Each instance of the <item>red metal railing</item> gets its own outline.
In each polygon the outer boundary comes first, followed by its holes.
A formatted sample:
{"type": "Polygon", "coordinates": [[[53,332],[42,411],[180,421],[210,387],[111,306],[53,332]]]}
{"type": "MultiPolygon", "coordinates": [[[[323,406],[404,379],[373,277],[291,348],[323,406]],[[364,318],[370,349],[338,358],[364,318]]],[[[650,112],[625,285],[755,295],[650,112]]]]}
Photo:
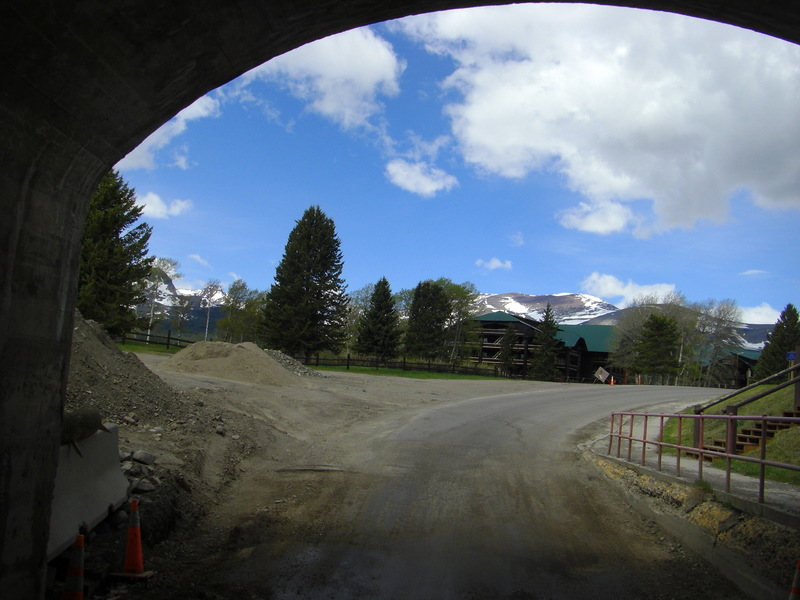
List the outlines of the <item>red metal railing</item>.
{"type": "MultiPolygon", "coordinates": [[[[800,466],[766,459],[768,425],[783,423],[800,426],[800,418],[792,417],[722,415],[665,414],[627,412],[614,412],[611,416],[611,421],[608,454],[611,455],[616,440],[616,457],[621,458],[623,446],[627,444],[627,461],[633,462],[634,448],[641,453],[641,464],[646,466],[647,452],[649,448],[657,453],[657,467],[659,471],[663,470],[663,448],[670,448],[676,450],[676,464],[677,476],[681,477],[681,463],[683,453],[691,453],[698,457],[697,464],[699,480],[703,480],[703,467],[706,458],[725,459],[725,472],[726,492],[731,493],[731,465],[734,460],[759,464],[759,502],[764,503],[765,471],[767,466],[800,472],[800,466]],[[761,433],[758,446],[760,452],[758,457],[738,455],[732,452],[706,448],[704,444],[705,423],[709,420],[722,420],[726,422],[726,440],[731,440],[735,435],[738,421],[747,421],[761,424],[761,433]],[[682,444],[686,420],[693,422],[699,419],[700,443],[696,446],[682,444]],[[664,441],[664,428],[668,419],[677,419],[676,443],[664,441]]],[[[686,461],[694,459],[683,457],[686,461]]]]}

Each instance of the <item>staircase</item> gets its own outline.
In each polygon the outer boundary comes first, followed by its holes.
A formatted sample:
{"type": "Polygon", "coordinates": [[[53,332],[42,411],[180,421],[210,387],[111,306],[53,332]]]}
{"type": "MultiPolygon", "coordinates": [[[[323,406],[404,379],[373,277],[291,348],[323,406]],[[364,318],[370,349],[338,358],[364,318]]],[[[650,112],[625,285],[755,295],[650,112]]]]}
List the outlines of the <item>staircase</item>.
{"type": "MultiPolygon", "coordinates": [[[[737,432],[735,447],[733,454],[742,454],[759,448],[762,436],[762,427],[766,426],[765,436],[768,440],[774,437],[777,432],[795,426],[794,424],[781,422],[770,422],[768,417],[766,421],[758,421],[752,422],[752,426],[743,428],[737,432]]],[[[702,445],[704,450],[708,450],[725,453],[727,444],[725,439],[713,439],[711,443],[702,445]]],[[[793,411],[784,411],[781,417],[800,418],[800,410],[793,411]]],[[[686,451],[685,456],[696,459],[700,458],[697,451],[686,451]]],[[[712,462],[715,457],[703,455],[704,462],[712,462]]]]}

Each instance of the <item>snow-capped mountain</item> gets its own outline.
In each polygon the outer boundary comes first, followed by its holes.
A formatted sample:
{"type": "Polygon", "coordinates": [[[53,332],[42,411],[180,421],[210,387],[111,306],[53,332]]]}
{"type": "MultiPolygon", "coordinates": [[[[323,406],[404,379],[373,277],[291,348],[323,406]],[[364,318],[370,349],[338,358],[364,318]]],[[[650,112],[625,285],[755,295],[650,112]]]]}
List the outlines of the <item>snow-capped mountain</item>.
{"type": "Polygon", "coordinates": [[[559,324],[571,325],[580,324],[592,319],[618,310],[617,307],[597,297],[586,294],[574,293],[561,293],[546,295],[531,295],[519,293],[507,293],[503,294],[480,294],[476,304],[480,314],[485,314],[496,311],[502,311],[512,314],[538,320],[542,319],[548,302],[551,306],[556,320],[559,324]]]}

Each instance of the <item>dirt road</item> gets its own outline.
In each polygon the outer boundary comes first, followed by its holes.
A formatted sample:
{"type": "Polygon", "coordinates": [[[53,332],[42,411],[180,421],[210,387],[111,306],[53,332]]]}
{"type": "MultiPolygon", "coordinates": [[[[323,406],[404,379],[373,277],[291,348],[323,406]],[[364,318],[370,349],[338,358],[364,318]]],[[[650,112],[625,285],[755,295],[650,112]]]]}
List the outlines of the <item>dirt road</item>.
{"type": "Polygon", "coordinates": [[[425,381],[344,374],[305,379],[292,386],[264,386],[169,371],[153,357],[141,357],[166,381],[179,389],[201,391],[227,428],[225,435],[208,434],[201,468],[213,502],[206,519],[153,549],[147,565],[159,571],[158,581],[135,591],[136,598],[431,598],[602,599],[741,598],[725,581],[638,514],[578,455],[578,438],[602,434],[605,423],[591,425],[612,410],[673,401],[689,403],[701,390],[497,382],[425,381]]]}

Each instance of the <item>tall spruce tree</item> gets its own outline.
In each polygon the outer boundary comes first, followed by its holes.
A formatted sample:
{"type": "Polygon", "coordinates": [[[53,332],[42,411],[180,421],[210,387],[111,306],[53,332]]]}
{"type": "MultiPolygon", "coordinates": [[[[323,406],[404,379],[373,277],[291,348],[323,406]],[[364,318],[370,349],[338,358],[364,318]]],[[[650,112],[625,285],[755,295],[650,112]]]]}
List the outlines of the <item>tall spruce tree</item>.
{"type": "Polygon", "coordinates": [[[405,351],[407,356],[415,356],[431,360],[443,355],[445,350],[445,337],[446,326],[451,314],[450,302],[446,293],[442,286],[434,281],[425,281],[419,283],[414,290],[409,311],[408,325],[405,336],[405,351]]]}
{"type": "Polygon", "coordinates": [[[529,375],[534,379],[541,381],[555,381],[558,376],[556,364],[559,342],[556,337],[558,329],[553,310],[548,302],[542,321],[539,324],[533,338],[533,347],[530,360],[529,375]]]}
{"type": "Polygon", "coordinates": [[[145,281],[150,273],[153,258],[147,258],[148,244],[152,229],[147,223],[138,223],[144,209],[136,204],[135,190],[126,183],[117,171],[112,170],[103,177],[90,200],[86,224],[82,241],[77,306],[84,317],[99,322],[111,335],[118,335],[146,325],[146,319],[138,318],[134,308],[146,300],[145,281]]]}
{"type": "Polygon", "coordinates": [[[661,378],[661,383],[667,383],[670,376],[677,375],[680,367],[679,358],[680,335],[676,321],[669,317],[655,313],[652,313],[645,321],[636,342],[636,357],[632,367],[637,371],[653,378],[661,378]]]}
{"type": "Polygon", "coordinates": [[[307,209],[289,236],[282,259],[276,270],[275,281],[267,295],[262,312],[263,333],[266,343],[272,347],[292,355],[302,354],[307,357],[315,353],[328,350],[336,352],[341,348],[346,337],[347,297],[345,291],[345,283],[341,276],[343,268],[343,258],[334,222],[323,213],[318,205],[307,209]]]}
{"type": "Polygon", "coordinates": [[[502,374],[509,377],[514,374],[516,365],[515,362],[516,358],[515,349],[517,342],[517,329],[510,322],[500,342],[500,346],[499,350],[498,359],[502,374]]]}
{"type": "Polygon", "coordinates": [[[398,355],[401,335],[399,324],[399,315],[397,311],[388,280],[384,277],[380,279],[374,287],[367,310],[361,316],[359,320],[355,351],[360,354],[376,356],[382,363],[398,355]]]}
{"type": "Polygon", "coordinates": [[[757,380],[763,379],[784,369],[788,368],[789,364],[786,359],[786,352],[795,351],[800,347],[800,319],[796,307],[790,303],[785,307],[770,334],[756,366],[754,375],[757,380]]]}

